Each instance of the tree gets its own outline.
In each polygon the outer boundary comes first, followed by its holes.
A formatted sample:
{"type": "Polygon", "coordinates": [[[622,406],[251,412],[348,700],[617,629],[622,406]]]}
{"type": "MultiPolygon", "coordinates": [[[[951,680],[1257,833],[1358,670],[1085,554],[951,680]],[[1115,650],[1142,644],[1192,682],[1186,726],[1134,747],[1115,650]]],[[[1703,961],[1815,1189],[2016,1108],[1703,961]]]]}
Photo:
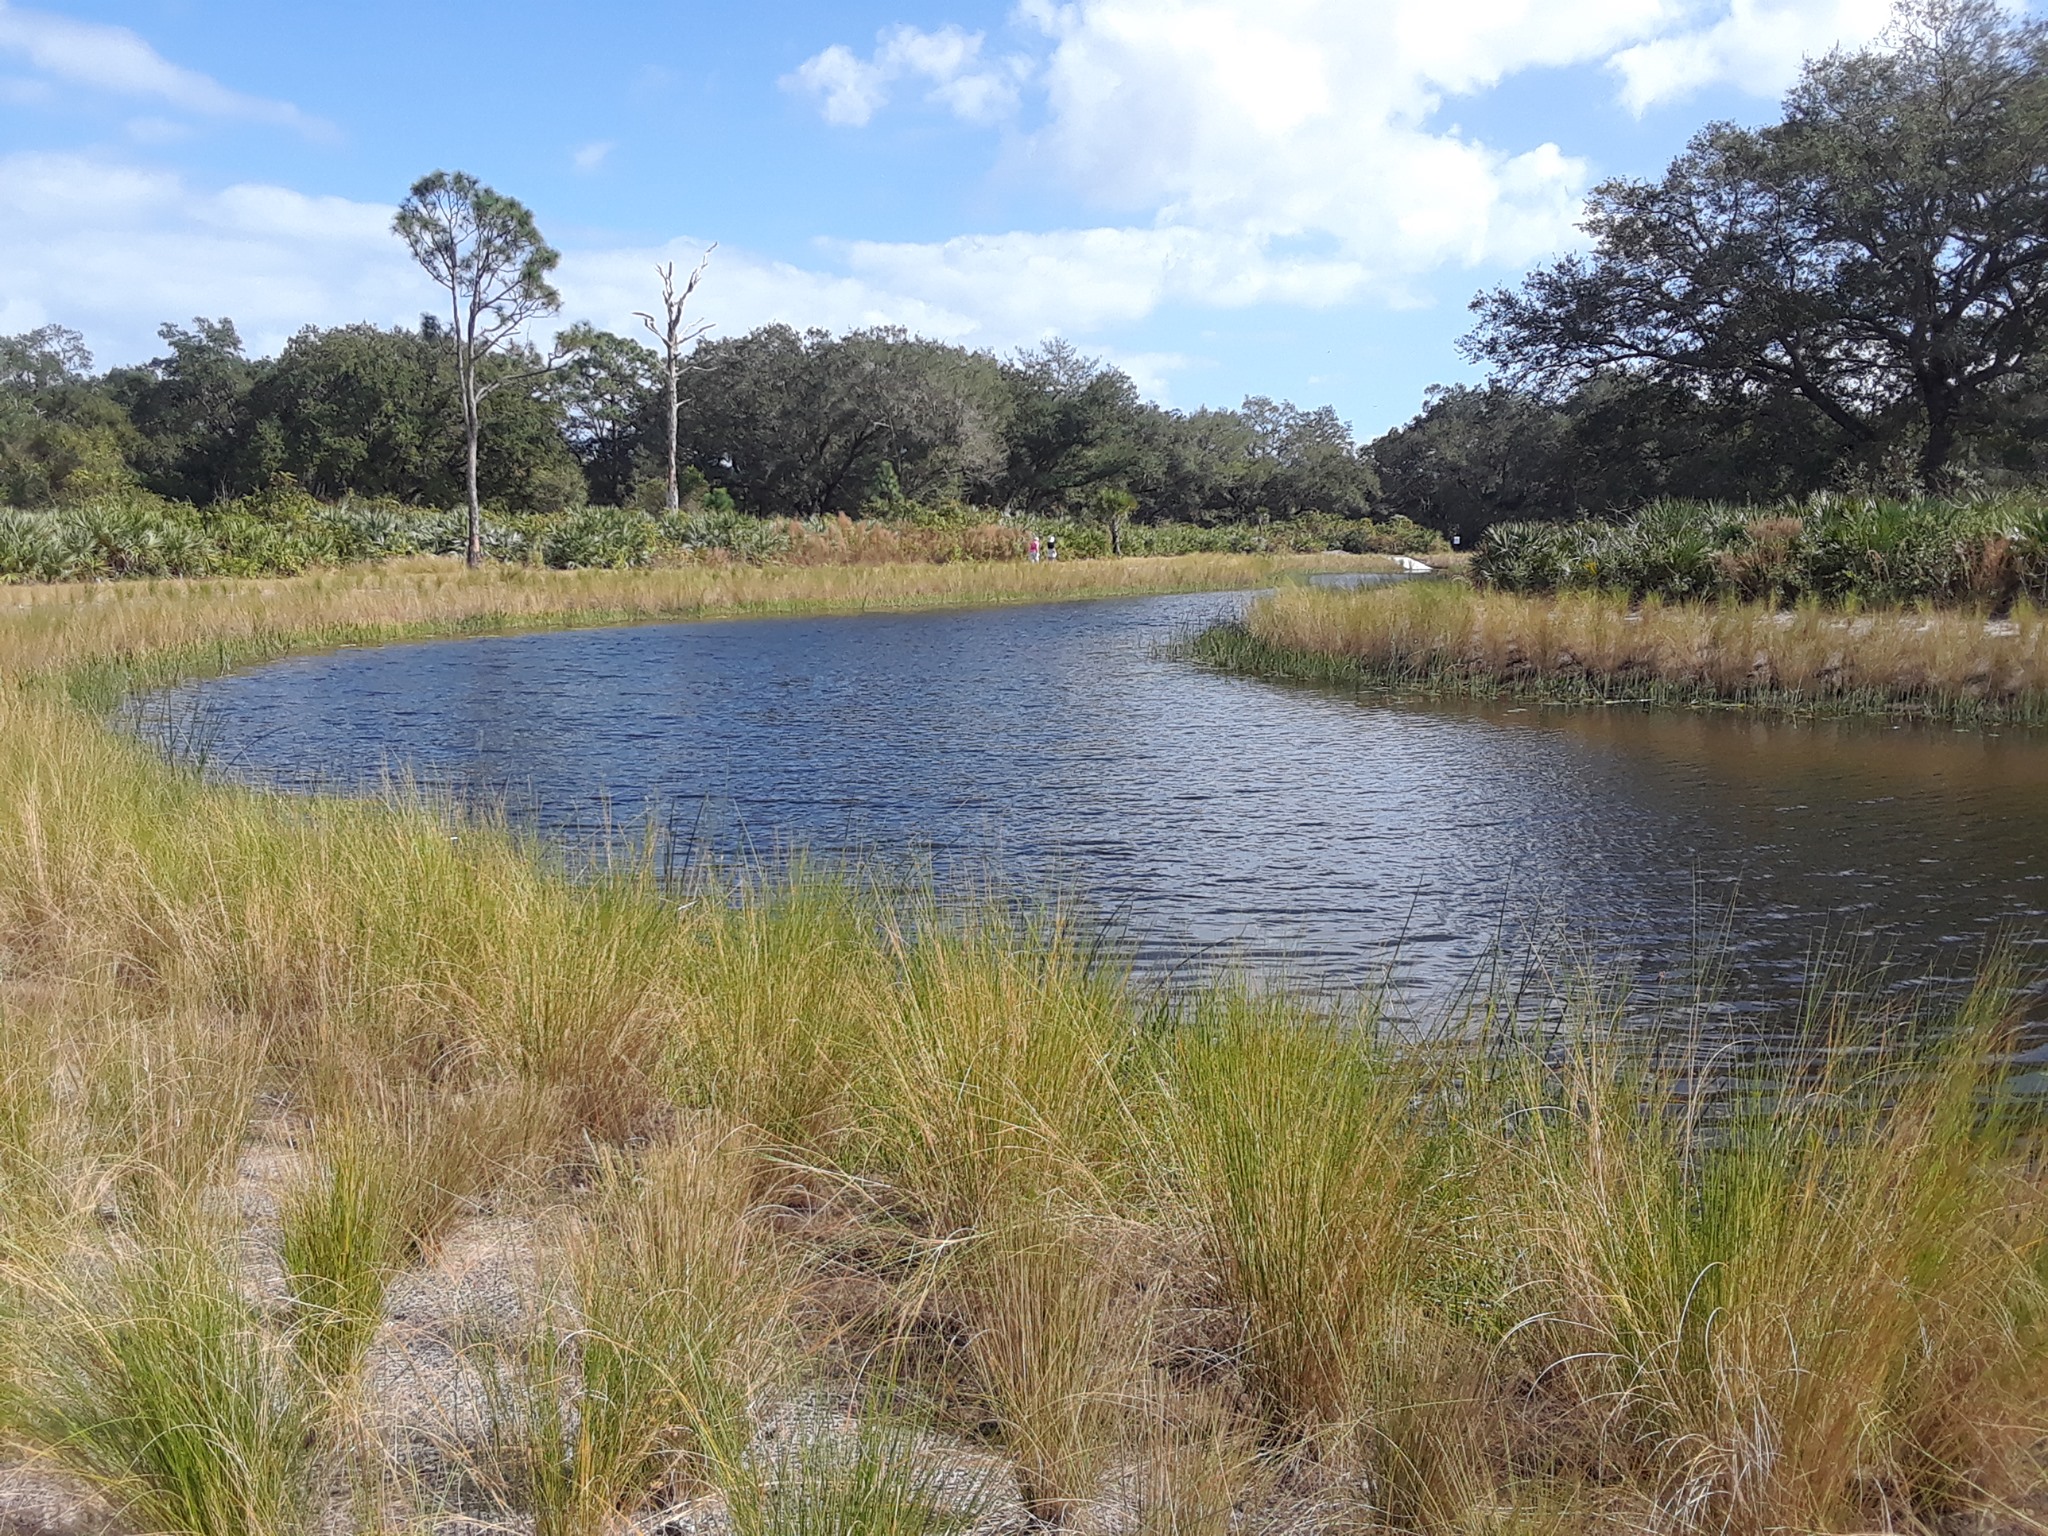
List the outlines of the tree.
{"type": "Polygon", "coordinates": [[[1106,528],[1111,556],[1122,556],[1122,530],[1138,506],[1138,498],[1129,490],[1121,485],[1103,484],[1093,488],[1083,501],[1082,509],[1085,519],[1106,528]]]}
{"type": "Polygon", "coordinates": [[[311,493],[327,498],[351,492],[415,502],[439,500],[446,504],[460,494],[462,441],[454,420],[458,408],[447,365],[449,348],[438,327],[417,331],[360,324],[326,329],[307,327],[292,338],[252,394],[250,406],[266,470],[290,474],[311,493]]]}
{"type": "Polygon", "coordinates": [[[1370,460],[1358,451],[1349,428],[1330,406],[1305,411],[1289,403],[1256,396],[1245,400],[1241,413],[1254,432],[1246,492],[1254,498],[1255,506],[1244,510],[1267,510],[1287,516],[1323,511],[1352,519],[1369,514],[1381,488],[1370,460]]]}
{"type": "Polygon", "coordinates": [[[563,432],[569,448],[583,468],[590,499],[603,505],[633,505],[643,480],[656,474],[652,446],[662,433],[656,418],[661,412],[662,359],[655,351],[631,338],[581,325],[564,337],[575,346],[574,354],[549,380],[548,392],[561,412],[563,432]]]}
{"type": "Polygon", "coordinates": [[[48,324],[17,336],[0,336],[0,505],[35,506],[121,489],[134,483],[127,457],[141,445],[126,411],[90,375],[92,359],[79,332],[48,324]]]}
{"type": "Polygon", "coordinates": [[[81,333],[61,325],[46,325],[19,335],[0,336],[0,392],[38,394],[64,385],[82,383],[90,375],[93,359],[81,333]]]}
{"type": "Polygon", "coordinates": [[[666,263],[656,269],[662,281],[664,316],[660,325],[650,313],[636,312],[643,325],[661,343],[666,396],[667,466],[666,505],[671,511],[679,507],[678,421],[680,408],[679,381],[684,350],[699,339],[711,328],[707,322],[688,327],[685,319],[688,302],[700,284],[715,246],[707,250],[687,279],[680,293],[676,291],[674,262],[666,263]]]}
{"type": "Polygon", "coordinates": [[[561,258],[541,237],[531,212],[515,199],[501,195],[465,173],[437,171],[415,183],[394,219],[394,228],[424,270],[450,294],[451,330],[465,440],[468,527],[467,562],[472,569],[482,564],[482,527],[477,470],[483,403],[493,392],[547,374],[560,360],[560,354],[501,372],[484,367],[487,359],[509,348],[530,321],[559,312],[561,298],[548,279],[561,258]]]}
{"type": "Polygon", "coordinates": [[[1886,47],[1809,61],[1779,123],[1756,132],[1721,123],[1701,131],[1658,183],[1610,180],[1592,193],[1584,225],[1594,249],[1534,273],[1519,290],[1481,294],[1467,352],[1541,388],[1571,387],[1606,371],[1652,377],[1716,399],[1755,404],[1792,396],[1851,443],[1873,453],[1905,434],[1918,439],[1921,475],[1939,477],[1964,431],[2037,354],[2048,326],[2048,25],[2012,16],[1991,0],[1917,0],[1899,11],[1886,47]]]}
{"type": "Polygon", "coordinates": [[[1570,516],[1579,510],[1569,471],[1569,419],[1561,408],[1528,392],[1497,385],[1484,388],[1434,386],[1427,394],[1425,410],[1409,423],[1382,436],[1368,449],[1378,469],[1387,511],[1444,532],[1475,535],[1495,520],[1570,516]]]}
{"type": "Polygon", "coordinates": [[[140,367],[116,370],[107,380],[107,389],[126,412],[141,439],[136,463],[146,486],[160,494],[201,504],[253,489],[248,450],[247,400],[266,365],[248,358],[233,320],[196,317],[189,328],[170,323],[158,327],[169,353],[140,367]]]}
{"type": "Polygon", "coordinates": [[[859,513],[887,462],[903,496],[920,502],[990,489],[1003,464],[1006,393],[994,359],[886,329],[853,332],[841,337],[772,325],[736,338],[702,344],[691,357],[703,382],[686,405],[690,461],[710,480],[756,514],[800,517],[859,513]]]}
{"type": "Polygon", "coordinates": [[[1140,468],[1141,446],[1139,424],[1143,412],[1133,383],[1123,372],[1082,355],[1069,343],[1055,339],[1018,355],[1002,369],[1012,400],[1006,432],[1008,459],[1003,478],[1003,498],[1008,505],[1034,513],[1064,506],[1090,487],[1130,476],[1140,468]]]}

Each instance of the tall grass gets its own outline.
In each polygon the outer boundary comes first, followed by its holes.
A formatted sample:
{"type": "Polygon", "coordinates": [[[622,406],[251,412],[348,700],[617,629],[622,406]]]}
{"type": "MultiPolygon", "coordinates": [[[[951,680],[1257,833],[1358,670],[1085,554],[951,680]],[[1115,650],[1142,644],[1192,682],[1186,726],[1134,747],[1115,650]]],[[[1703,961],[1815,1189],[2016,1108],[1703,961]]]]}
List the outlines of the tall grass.
{"type": "Polygon", "coordinates": [[[1456,1238],[1469,1213],[1470,1179],[1441,1120],[1432,1052],[1380,1044],[1373,1019],[1332,1021],[1274,1002],[1224,995],[1175,1042],[1166,1077],[1166,1136],[1184,1187],[1188,1216],[1204,1237],[1241,1325],[1245,1381],[1274,1431],[1370,1468],[1378,1508],[1396,1522],[1440,1518],[1471,1489],[1461,1434],[1479,1390],[1476,1342],[1445,1322],[1432,1294],[1457,1259],[1456,1238]]]}
{"type": "Polygon", "coordinates": [[[988,1223],[961,1255],[959,1281],[966,1323],[969,1364],[978,1400],[1016,1470],[1025,1513],[1045,1525],[1067,1525],[1094,1501],[1109,1462],[1125,1436],[1121,1430],[1140,1365],[1143,1319],[1132,1317],[1127,1281],[1117,1273],[1116,1251],[1068,1218],[1030,1202],[988,1223]]]}
{"type": "MultiPolygon", "coordinates": [[[[462,1106],[402,1092],[394,1104],[371,1099],[334,1110],[315,1125],[309,1165],[280,1201],[280,1257],[292,1308],[291,1337],[303,1365],[323,1384],[335,1388],[350,1381],[384,1319],[385,1295],[392,1280],[442,1235],[494,1171],[482,1160],[462,1106]]],[[[518,1104],[500,1099],[492,1106],[501,1114],[517,1113],[518,1104]]]]}
{"type": "Polygon", "coordinates": [[[637,1510],[712,1492],[723,1497],[742,1523],[761,1497],[761,1473],[753,1452],[755,1396],[766,1383],[767,1345],[781,1299],[773,1256],[755,1242],[749,1212],[751,1152],[743,1136],[706,1125],[633,1161],[613,1152],[600,1158],[598,1194],[563,1246],[567,1292],[552,1314],[536,1319],[511,1357],[490,1367],[495,1393],[490,1474],[507,1505],[532,1520],[538,1536],[571,1536],[617,1528],[637,1510]]]}
{"type": "Polygon", "coordinates": [[[1261,587],[1292,571],[1382,568],[1376,557],[1203,555],[1045,564],[920,564],[803,568],[697,565],[639,571],[555,571],[502,565],[474,573],[441,561],[405,561],[290,578],[190,580],[0,587],[0,679],[40,676],[60,680],[79,701],[104,710],[121,702],[133,689],[280,655],[289,650],[378,643],[405,638],[543,627],[812,611],[855,612],[1261,587]]]}
{"type": "Polygon", "coordinates": [[[103,1255],[82,1270],[53,1277],[38,1289],[31,1320],[19,1328],[0,1411],[11,1434],[100,1490],[135,1528],[191,1536],[302,1536],[312,1528],[318,1452],[316,1401],[241,1293],[213,1234],[190,1229],[161,1238],[135,1255],[103,1255]]]}
{"type": "Polygon", "coordinates": [[[1694,1050],[1659,1056],[1627,1042],[1589,1038],[1524,1087],[1502,1170],[1539,1309],[1524,1340],[1539,1345],[1547,1387],[1594,1410],[1599,1457],[1635,1468],[1675,1526],[1739,1532],[1845,1529],[1860,1521],[1904,1528],[2004,1494],[1998,1424],[2036,1421],[2046,1386],[2039,1249],[2048,1227],[2048,1192],[2030,1158],[2014,1159],[2015,1110],[1995,1068],[2010,1022],[2010,997],[1992,976],[1931,1046],[1888,1043],[1839,1018],[1811,1056],[1755,1076],[1721,1070],[1694,1050]]]}
{"type": "MultiPolygon", "coordinates": [[[[333,1404],[334,1386],[389,1393],[399,1372],[360,1368],[401,1272],[418,1295],[464,1240],[516,1245],[546,1283],[508,1346],[505,1322],[391,1320],[394,1357],[488,1361],[480,1432],[456,1446],[506,1516],[550,1533],[623,1530],[678,1504],[747,1531],[941,1530],[985,1494],[984,1516],[1210,1533],[1250,1519],[1386,1532],[1914,1530],[2010,1517],[2048,1494],[2048,1198],[2035,1113],[2018,1089],[2011,993],[1996,976],[1954,1016],[1892,1021],[1850,997],[1780,1056],[1688,1054],[1655,1009],[1584,1005],[1563,1035],[1518,1037],[1513,997],[1489,1000],[1507,1023],[1483,1041],[1384,1030],[1373,1013],[1219,986],[1163,1003],[1099,960],[1059,917],[905,896],[888,881],[801,866],[682,897],[631,864],[580,875],[512,831],[417,804],[283,799],[207,784],[110,733],[56,690],[19,684],[32,664],[0,621],[0,1037],[4,1424],[10,1442],[110,1491],[138,1528],[203,1536],[280,1536],[328,1518],[328,1465],[379,1461],[397,1486],[417,1469],[333,1404]],[[282,1181],[282,1288],[271,1316],[210,1221],[261,1208],[262,1156],[237,1159],[256,1106],[313,1128],[299,1182],[282,1181]],[[869,1427],[782,1428],[817,1398],[859,1402],[869,1427]]],[[[132,590],[74,607],[57,658],[110,657],[115,636],[249,644],[247,593],[132,590]]],[[[419,590],[390,575],[281,593],[266,643],[286,644],[292,622],[419,590]]],[[[1367,625],[1460,621],[1508,599],[1410,589],[1367,625]]],[[[1270,611],[1322,615],[1322,594],[1287,594],[1270,611]]],[[[460,596],[519,590],[497,575],[460,596]]]]}
{"type": "Polygon", "coordinates": [[[1814,605],[1784,612],[1758,605],[1636,604],[1621,595],[1579,592],[1540,598],[1482,591],[1445,580],[1352,592],[1292,587],[1254,604],[1242,625],[1212,630],[1191,643],[1193,656],[1218,667],[1270,676],[1436,695],[1547,698],[1570,702],[1726,704],[1791,713],[1875,713],[1977,722],[2048,720],[2048,615],[2023,602],[1997,623],[1962,612],[1834,612],[1814,605]]]}

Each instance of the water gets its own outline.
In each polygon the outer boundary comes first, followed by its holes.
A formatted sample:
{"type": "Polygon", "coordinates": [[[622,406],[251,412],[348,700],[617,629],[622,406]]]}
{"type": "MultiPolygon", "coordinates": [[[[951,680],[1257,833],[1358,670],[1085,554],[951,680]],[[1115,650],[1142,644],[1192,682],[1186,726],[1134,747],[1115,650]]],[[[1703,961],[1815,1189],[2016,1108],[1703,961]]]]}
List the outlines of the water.
{"type": "Polygon", "coordinates": [[[1688,968],[1704,933],[1723,938],[1732,997],[1780,1000],[1799,989],[1822,941],[1892,958],[1905,973],[1964,970],[2002,933],[2038,950],[2048,909],[2048,742],[2037,736],[1853,723],[1760,722],[1728,714],[1386,704],[1321,690],[1213,675],[1162,655],[1162,643],[1242,609],[1244,595],[1205,595],[913,614],[680,624],[424,643],[310,656],[175,690],[153,702],[152,719],[203,723],[216,770],[281,787],[374,788],[401,774],[424,786],[492,796],[566,840],[653,813],[719,853],[915,851],[946,877],[963,866],[1035,890],[1068,889],[1135,943],[1154,968],[1240,959],[1309,983],[1348,986],[1392,971],[1428,989],[1462,984],[1503,940],[1563,942],[1655,976],[1688,968]]]}

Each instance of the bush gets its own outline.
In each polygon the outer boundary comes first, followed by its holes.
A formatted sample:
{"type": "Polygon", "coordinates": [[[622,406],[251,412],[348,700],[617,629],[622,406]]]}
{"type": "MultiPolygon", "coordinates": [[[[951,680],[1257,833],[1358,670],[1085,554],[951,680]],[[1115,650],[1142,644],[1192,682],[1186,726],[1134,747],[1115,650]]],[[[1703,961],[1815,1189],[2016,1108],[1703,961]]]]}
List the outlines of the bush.
{"type": "Polygon", "coordinates": [[[1942,501],[1827,495],[1769,513],[1714,503],[1667,500],[1650,504],[1625,522],[1505,523],[1492,526],[1474,554],[1474,579],[1505,591],[1545,592],[1578,587],[1681,600],[1728,598],[1790,603],[1805,599],[1834,603],[2007,602],[2020,591],[2048,588],[2048,504],[2031,498],[1942,501]]]}
{"type": "Polygon", "coordinates": [[[746,561],[762,561],[784,553],[790,547],[791,535],[787,523],[757,518],[738,510],[724,493],[714,490],[706,497],[701,510],[686,509],[663,520],[663,535],[684,549],[724,553],[746,561]]]}
{"type": "Polygon", "coordinates": [[[587,507],[561,515],[546,529],[539,546],[543,563],[554,568],[596,567],[618,569],[646,565],[654,557],[660,542],[661,529],[654,519],[637,510],[606,507],[587,507]]]}

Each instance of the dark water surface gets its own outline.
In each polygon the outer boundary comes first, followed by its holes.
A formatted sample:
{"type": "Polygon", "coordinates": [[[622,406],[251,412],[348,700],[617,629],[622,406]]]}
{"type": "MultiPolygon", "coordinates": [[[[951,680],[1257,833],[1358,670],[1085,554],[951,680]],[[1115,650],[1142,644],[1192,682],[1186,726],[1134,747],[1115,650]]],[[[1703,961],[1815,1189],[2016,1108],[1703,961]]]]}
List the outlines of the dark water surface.
{"type": "Polygon", "coordinates": [[[1073,890],[1160,965],[1230,954],[1318,983],[1356,984],[1387,968],[1431,988],[1463,982],[1502,938],[1575,936],[1651,974],[1685,968],[1701,931],[1725,929],[1732,993],[1764,1000],[1798,989],[1817,943],[1860,943],[1912,970],[1967,968],[1991,938],[2007,932],[2038,953],[2048,908],[2048,739],[1860,723],[1757,722],[1736,715],[1398,705],[1211,674],[1161,655],[1161,643],[1242,609],[1241,593],[874,616],[729,621],[446,641],[310,656],[175,690],[152,703],[153,717],[206,736],[213,764],[236,777],[285,786],[376,788],[398,774],[426,786],[495,796],[565,839],[652,813],[720,853],[812,850],[928,854],[942,875],[960,865],[1032,888],[1073,890]]]}

